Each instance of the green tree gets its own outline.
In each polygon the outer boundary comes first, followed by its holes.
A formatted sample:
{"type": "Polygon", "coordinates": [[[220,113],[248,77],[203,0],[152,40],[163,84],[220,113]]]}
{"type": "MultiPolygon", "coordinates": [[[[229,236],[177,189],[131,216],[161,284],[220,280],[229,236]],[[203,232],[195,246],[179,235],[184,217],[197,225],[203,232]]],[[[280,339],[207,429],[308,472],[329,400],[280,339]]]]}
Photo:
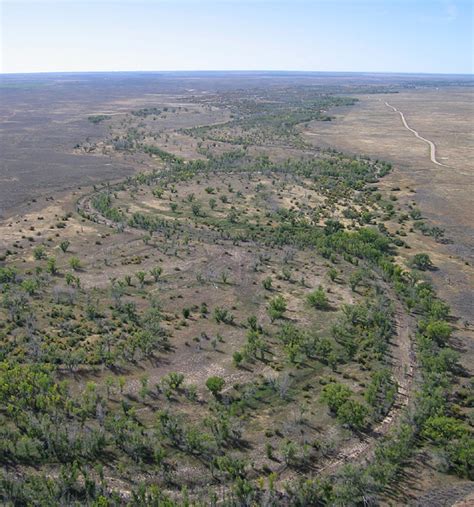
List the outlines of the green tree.
{"type": "Polygon", "coordinates": [[[57,269],[56,259],[53,257],[49,257],[47,261],[47,265],[46,269],[50,274],[54,275],[58,273],[58,267],[57,269]]]}
{"type": "Polygon", "coordinates": [[[308,303],[313,307],[320,310],[325,310],[329,308],[329,301],[327,297],[326,293],[323,287],[319,285],[319,287],[308,295],[307,298],[308,303]]]}
{"type": "Polygon", "coordinates": [[[139,282],[141,288],[143,288],[145,283],[146,273],[143,271],[138,271],[135,275],[137,278],[139,282]]]}
{"type": "Polygon", "coordinates": [[[219,398],[222,390],[225,384],[225,383],[224,379],[218,376],[212,376],[207,379],[206,384],[207,389],[212,393],[215,398],[219,398]]]}
{"type": "Polygon", "coordinates": [[[216,307],[214,310],[214,317],[217,323],[221,323],[222,322],[226,324],[232,325],[234,322],[234,318],[233,314],[229,312],[226,308],[220,307],[216,307]]]}
{"type": "Polygon", "coordinates": [[[140,396],[142,399],[143,400],[145,399],[149,392],[148,384],[149,380],[149,379],[148,375],[143,375],[140,379],[141,386],[140,391],[140,396]]]}
{"type": "Polygon", "coordinates": [[[297,453],[298,449],[295,443],[289,440],[287,440],[281,443],[280,450],[285,464],[291,466],[296,464],[297,457],[297,453]]]}
{"type": "Polygon", "coordinates": [[[325,222],[325,226],[324,230],[326,235],[331,235],[336,233],[344,228],[342,224],[339,221],[330,219],[325,222]]]}
{"type": "Polygon", "coordinates": [[[328,275],[330,279],[332,282],[336,281],[338,274],[338,270],[332,267],[328,271],[328,275]]]}
{"type": "Polygon", "coordinates": [[[329,358],[333,352],[333,345],[331,341],[327,338],[322,338],[317,342],[316,347],[316,354],[319,359],[324,363],[328,363],[329,359],[329,358]]]}
{"type": "Polygon", "coordinates": [[[60,242],[59,246],[63,253],[66,253],[70,245],[70,241],[66,240],[64,240],[60,242]]]}
{"type": "Polygon", "coordinates": [[[343,384],[339,383],[330,383],[324,387],[321,396],[321,400],[327,404],[329,409],[332,413],[336,414],[341,406],[351,397],[352,393],[349,387],[343,384]]]}
{"type": "Polygon", "coordinates": [[[349,426],[349,427],[353,429],[360,430],[364,428],[366,424],[367,408],[362,404],[355,400],[347,399],[337,410],[337,417],[338,421],[349,426]]]}
{"type": "Polygon", "coordinates": [[[358,286],[363,282],[366,276],[366,274],[365,270],[361,269],[357,269],[350,275],[349,280],[349,284],[351,288],[352,291],[356,291],[358,286]]]}
{"type": "Polygon", "coordinates": [[[428,254],[424,253],[420,253],[415,255],[410,259],[410,264],[413,268],[418,269],[423,271],[431,269],[433,266],[433,264],[428,254]]]}
{"type": "Polygon", "coordinates": [[[239,351],[235,351],[233,354],[233,362],[234,366],[239,367],[241,364],[243,360],[243,354],[239,351]]]}
{"type": "Polygon", "coordinates": [[[443,448],[447,456],[450,469],[454,471],[458,476],[467,478],[474,481],[474,439],[472,433],[461,436],[462,437],[451,442],[443,448]]]}
{"type": "Polygon", "coordinates": [[[36,260],[40,260],[44,259],[46,255],[45,253],[45,249],[43,245],[37,245],[33,250],[33,255],[35,259],[36,260]]]}
{"type": "Polygon", "coordinates": [[[194,216],[200,216],[201,214],[201,205],[198,203],[194,203],[193,205],[192,203],[191,209],[194,216]]]}
{"type": "Polygon", "coordinates": [[[158,266],[156,266],[150,270],[150,275],[154,278],[155,282],[158,282],[162,274],[162,268],[158,266]]]}
{"type": "Polygon", "coordinates": [[[177,372],[170,372],[167,376],[163,377],[161,381],[163,385],[170,389],[174,391],[178,391],[181,388],[185,378],[184,374],[177,372]]]}
{"type": "Polygon", "coordinates": [[[431,417],[426,420],[421,433],[423,437],[430,440],[436,444],[447,444],[451,441],[462,437],[469,434],[469,429],[462,420],[447,416],[439,416],[435,417],[431,417]]]}
{"type": "Polygon", "coordinates": [[[34,295],[38,288],[38,281],[31,278],[27,278],[29,279],[24,279],[21,284],[22,289],[26,292],[31,296],[34,295]]]}
{"type": "Polygon", "coordinates": [[[435,341],[438,345],[442,346],[446,344],[450,337],[452,332],[452,327],[445,321],[437,321],[429,321],[424,329],[423,334],[431,340],[435,341]]]}
{"type": "Polygon", "coordinates": [[[257,317],[254,315],[252,315],[248,317],[247,322],[249,326],[249,328],[253,331],[260,331],[261,329],[258,323],[257,317]]]}
{"type": "Polygon", "coordinates": [[[378,419],[387,413],[394,402],[397,390],[397,385],[392,379],[389,369],[385,368],[372,373],[371,380],[365,391],[364,396],[365,400],[372,409],[374,418],[378,419]]]}
{"type": "Polygon", "coordinates": [[[280,294],[270,301],[269,305],[267,309],[268,314],[272,322],[283,317],[283,315],[287,308],[287,304],[284,298],[280,294]]]}
{"type": "Polygon", "coordinates": [[[80,270],[81,266],[81,264],[79,258],[75,257],[71,257],[69,261],[69,264],[71,268],[75,271],[76,271],[80,270]]]}

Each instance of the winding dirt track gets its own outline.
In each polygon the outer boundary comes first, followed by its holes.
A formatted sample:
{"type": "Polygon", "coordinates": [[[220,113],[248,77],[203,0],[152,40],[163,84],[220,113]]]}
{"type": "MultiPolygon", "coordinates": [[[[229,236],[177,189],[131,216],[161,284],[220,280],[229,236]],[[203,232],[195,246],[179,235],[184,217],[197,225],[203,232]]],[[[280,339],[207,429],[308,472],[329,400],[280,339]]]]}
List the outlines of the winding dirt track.
{"type": "Polygon", "coordinates": [[[431,141],[423,137],[415,130],[409,126],[403,113],[393,106],[386,102],[385,101],[385,105],[400,115],[402,122],[405,128],[411,132],[419,139],[428,144],[430,148],[430,158],[433,163],[439,166],[446,167],[450,167],[446,165],[439,162],[436,158],[436,148],[435,144],[431,141]]]}
{"type": "Polygon", "coordinates": [[[398,387],[395,403],[384,419],[374,427],[371,435],[364,441],[356,444],[352,447],[343,449],[334,459],[320,468],[320,472],[326,470],[333,471],[345,463],[363,457],[367,459],[371,456],[378,441],[382,437],[399,421],[403,410],[409,403],[411,399],[411,392],[413,387],[414,373],[416,367],[415,356],[412,346],[410,332],[414,324],[393,292],[385,285],[385,290],[390,291],[395,310],[395,317],[396,335],[393,339],[390,353],[393,378],[398,387]]]}
{"type": "MultiPolygon", "coordinates": [[[[391,364],[393,377],[398,386],[395,402],[386,417],[374,427],[370,435],[364,436],[362,440],[342,448],[335,456],[321,460],[315,467],[316,473],[334,473],[340,467],[347,463],[367,461],[372,457],[376,446],[380,439],[387,434],[392,427],[397,423],[412,398],[416,365],[415,356],[412,345],[411,334],[414,324],[412,318],[405,310],[402,304],[387,284],[383,284],[384,288],[390,295],[394,305],[396,334],[393,338],[390,349],[391,364]]],[[[283,465],[277,472],[280,480],[283,479],[287,480],[291,478],[293,472],[283,465]]]]}

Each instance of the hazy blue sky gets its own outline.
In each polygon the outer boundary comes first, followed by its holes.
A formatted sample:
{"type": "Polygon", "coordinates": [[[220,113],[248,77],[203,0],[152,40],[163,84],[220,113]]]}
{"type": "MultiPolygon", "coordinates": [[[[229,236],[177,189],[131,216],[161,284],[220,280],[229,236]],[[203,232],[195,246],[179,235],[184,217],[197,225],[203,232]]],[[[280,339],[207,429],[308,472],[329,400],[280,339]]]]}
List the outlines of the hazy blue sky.
{"type": "Polygon", "coordinates": [[[0,0],[1,58],[0,68],[2,72],[140,70],[218,70],[237,69],[262,70],[361,71],[450,73],[473,73],[473,9],[470,0],[297,0],[106,0],[86,1],[0,0]]]}

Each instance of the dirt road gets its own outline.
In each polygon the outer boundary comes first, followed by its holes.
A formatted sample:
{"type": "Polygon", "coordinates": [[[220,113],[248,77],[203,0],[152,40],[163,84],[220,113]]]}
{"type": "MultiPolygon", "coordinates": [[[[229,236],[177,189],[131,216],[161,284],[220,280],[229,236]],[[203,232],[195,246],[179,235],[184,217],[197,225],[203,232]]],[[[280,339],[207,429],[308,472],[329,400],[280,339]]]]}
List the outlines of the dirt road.
{"type": "Polygon", "coordinates": [[[448,167],[444,164],[440,163],[436,158],[436,148],[435,144],[431,141],[423,137],[415,130],[409,126],[407,122],[403,113],[387,102],[385,102],[385,105],[390,108],[395,112],[399,114],[402,120],[404,127],[415,135],[419,139],[428,144],[430,148],[430,158],[433,163],[439,166],[448,167]]]}
{"type": "MultiPolygon", "coordinates": [[[[317,473],[334,473],[343,465],[351,462],[368,460],[373,456],[375,448],[380,439],[384,436],[399,422],[404,410],[412,398],[414,383],[414,377],[416,365],[415,355],[412,347],[411,332],[415,324],[412,317],[407,313],[402,304],[388,285],[384,284],[385,290],[390,293],[394,304],[396,332],[390,347],[390,354],[392,366],[393,379],[397,383],[398,389],[395,402],[386,417],[374,427],[370,435],[366,435],[363,440],[341,448],[336,456],[321,460],[316,466],[317,473]]],[[[292,479],[292,471],[283,465],[278,472],[280,481],[292,479]]]]}

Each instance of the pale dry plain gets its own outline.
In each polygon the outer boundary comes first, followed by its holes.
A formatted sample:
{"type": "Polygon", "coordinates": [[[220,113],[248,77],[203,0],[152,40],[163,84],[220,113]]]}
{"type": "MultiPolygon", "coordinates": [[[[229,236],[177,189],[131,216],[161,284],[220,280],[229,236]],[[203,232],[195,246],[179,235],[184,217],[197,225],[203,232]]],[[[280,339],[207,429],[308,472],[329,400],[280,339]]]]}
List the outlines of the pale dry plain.
{"type": "Polygon", "coordinates": [[[445,229],[446,235],[451,241],[448,245],[435,244],[427,239],[420,242],[420,248],[431,249],[440,269],[434,276],[442,295],[453,303],[462,319],[472,319],[473,304],[472,289],[474,281],[472,266],[474,259],[474,126],[474,94],[472,89],[458,88],[444,88],[403,91],[393,94],[359,95],[359,104],[335,114],[337,121],[312,123],[303,134],[308,141],[320,146],[334,147],[346,152],[363,154],[391,161],[396,169],[383,181],[386,188],[401,186],[400,200],[416,203],[429,222],[445,229]],[[405,128],[398,113],[386,106],[385,101],[403,112],[410,127],[435,144],[437,159],[448,167],[438,166],[430,161],[429,146],[405,128]],[[405,192],[409,188],[416,192],[405,192]]]}

